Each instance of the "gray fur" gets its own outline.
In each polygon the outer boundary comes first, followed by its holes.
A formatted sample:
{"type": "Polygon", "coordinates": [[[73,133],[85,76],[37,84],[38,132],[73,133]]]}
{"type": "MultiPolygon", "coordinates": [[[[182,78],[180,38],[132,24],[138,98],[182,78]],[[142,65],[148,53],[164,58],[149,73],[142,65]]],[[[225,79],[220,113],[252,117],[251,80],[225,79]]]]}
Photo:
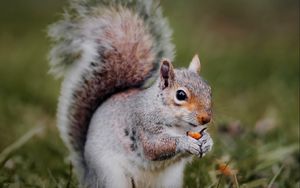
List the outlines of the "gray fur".
{"type": "MultiPolygon", "coordinates": [[[[159,86],[159,78],[154,85],[147,89],[129,94],[117,94],[103,103],[94,114],[88,133],[87,141],[85,147],[85,159],[87,163],[86,174],[92,169],[97,169],[94,175],[99,178],[97,183],[111,187],[121,187],[119,181],[125,187],[130,187],[129,183],[132,177],[137,187],[181,187],[182,185],[184,164],[190,160],[189,153],[202,158],[211,149],[213,142],[207,131],[203,133],[203,136],[199,141],[185,135],[186,131],[194,129],[180,118],[176,118],[174,115],[178,108],[166,105],[161,100],[165,100],[163,96],[169,95],[171,88],[161,90],[159,86]],[[168,168],[181,164],[180,171],[167,172],[168,168]],[[130,149],[133,143],[137,146],[134,150],[130,149]],[[181,174],[178,179],[174,179],[177,173],[181,174]],[[131,130],[129,135],[123,130],[131,130]],[[133,134],[136,137],[132,138],[133,134]]],[[[189,85],[193,82],[196,84],[205,84],[199,76],[192,81],[185,80],[185,83],[189,85]]],[[[85,184],[90,184],[89,179],[84,179],[85,184]]],[[[207,94],[202,92],[198,97],[203,97],[207,94]]],[[[188,114],[192,117],[192,111],[188,114]]],[[[89,178],[87,175],[84,177],[89,178]]],[[[201,127],[195,128],[200,129],[201,127]]]]}
{"type": "Polygon", "coordinates": [[[74,0],[66,10],[62,20],[50,26],[49,33],[53,45],[49,55],[50,63],[50,72],[57,76],[64,78],[58,105],[58,126],[62,138],[71,152],[71,158],[80,181],[81,185],[88,187],[131,187],[133,181],[137,187],[181,187],[184,166],[188,159],[189,153],[199,156],[209,151],[213,143],[208,134],[197,142],[184,134],[192,128],[187,122],[197,124],[197,117],[198,111],[210,111],[211,103],[210,88],[198,75],[187,70],[173,70],[171,62],[168,71],[170,76],[164,76],[164,88],[161,78],[157,75],[160,61],[164,56],[172,61],[174,54],[174,47],[170,41],[171,33],[166,20],[163,16],[157,2],[149,0],[74,0]],[[178,86],[186,87],[194,96],[197,108],[193,109],[187,109],[174,104],[173,100],[178,86]],[[170,182],[169,177],[178,177],[178,181],[170,182]],[[148,185],[145,176],[152,178],[148,185]]]}
{"type": "Polygon", "coordinates": [[[81,0],[70,0],[70,6],[65,11],[63,15],[63,19],[51,25],[48,33],[54,44],[49,56],[51,68],[50,72],[60,78],[70,66],[77,61],[81,61],[85,52],[81,44],[84,41],[91,39],[90,33],[86,33],[83,27],[85,22],[87,22],[99,16],[104,9],[108,9],[112,7],[125,7],[138,14],[140,18],[144,20],[145,27],[147,27],[153,38],[153,50],[156,55],[156,63],[158,63],[162,57],[167,57],[172,60],[174,57],[174,46],[171,42],[171,36],[172,32],[166,19],[162,15],[162,11],[158,1],[148,0],[81,0]]]}
{"type": "Polygon", "coordinates": [[[166,20],[162,16],[160,7],[155,3],[151,1],[111,1],[87,0],[85,1],[70,1],[70,7],[66,9],[62,20],[50,26],[49,31],[49,35],[53,42],[52,49],[49,56],[51,68],[50,72],[54,74],[58,77],[64,76],[58,110],[58,126],[64,140],[71,151],[75,162],[75,166],[84,166],[84,161],[82,158],[83,147],[86,139],[86,134],[91,116],[99,105],[107,98],[115,92],[132,87],[141,87],[146,80],[153,74],[158,67],[158,63],[163,56],[172,59],[174,54],[173,49],[173,45],[170,41],[171,33],[166,20]],[[120,26],[118,21],[126,17],[129,18],[128,22],[137,23],[131,27],[139,27],[132,31],[138,33],[145,38],[135,47],[133,43],[141,39],[127,38],[128,44],[133,44],[133,49],[127,52],[128,56],[122,57],[122,62],[116,58],[120,55],[125,55],[118,51],[119,45],[123,50],[127,48],[117,44],[124,41],[120,39],[114,43],[108,36],[110,33],[109,28],[116,35],[123,36],[122,31],[114,26],[120,26]],[[133,50],[138,51],[144,44],[144,52],[136,54],[136,61],[132,61],[132,55],[135,55],[133,50]],[[116,77],[118,71],[128,74],[116,77]],[[140,70],[133,71],[130,67],[138,67],[140,70]],[[123,69],[114,65],[123,64],[123,69]],[[107,60],[107,53],[112,54],[107,60]],[[107,69],[109,64],[111,68],[107,69]]]}

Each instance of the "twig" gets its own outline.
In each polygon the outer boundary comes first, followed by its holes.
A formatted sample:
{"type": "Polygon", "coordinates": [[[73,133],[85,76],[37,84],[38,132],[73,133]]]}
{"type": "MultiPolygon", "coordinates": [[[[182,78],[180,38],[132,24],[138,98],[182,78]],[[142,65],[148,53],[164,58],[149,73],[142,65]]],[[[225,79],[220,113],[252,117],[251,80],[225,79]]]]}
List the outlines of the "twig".
{"type": "Polygon", "coordinates": [[[239,184],[237,178],[236,173],[234,173],[233,176],[234,181],[236,188],[239,188],[239,184]]]}
{"type": "MultiPolygon", "coordinates": [[[[217,188],[219,188],[223,175],[223,173],[222,173],[219,179],[217,186],[217,188]]],[[[226,163],[225,168],[229,165],[229,164],[231,160],[231,159],[226,163]]]]}
{"type": "Polygon", "coordinates": [[[283,168],[283,164],[278,171],[274,176],[268,185],[267,188],[271,188],[274,183],[276,179],[279,175],[281,172],[283,168]]]}
{"type": "Polygon", "coordinates": [[[7,160],[15,151],[21,147],[31,139],[31,138],[44,130],[44,127],[40,126],[35,128],[34,128],[29,131],[16,141],[4,149],[0,154],[0,167],[2,167],[7,160]]]}

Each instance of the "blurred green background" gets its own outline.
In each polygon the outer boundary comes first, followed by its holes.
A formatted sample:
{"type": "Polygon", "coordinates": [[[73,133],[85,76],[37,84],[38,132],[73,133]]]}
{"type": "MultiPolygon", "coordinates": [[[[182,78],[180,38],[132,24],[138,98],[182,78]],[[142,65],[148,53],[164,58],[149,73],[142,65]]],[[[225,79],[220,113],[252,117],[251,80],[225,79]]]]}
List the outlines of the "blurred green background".
{"type": "MultiPolygon", "coordinates": [[[[213,151],[202,159],[196,160],[186,168],[185,187],[257,187],[299,187],[300,177],[299,167],[300,161],[299,142],[299,0],[231,0],[209,1],[191,0],[187,1],[173,0],[162,0],[161,3],[174,31],[173,37],[177,52],[175,66],[187,66],[194,54],[198,52],[202,65],[202,75],[213,87],[214,119],[209,128],[215,142],[213,151]],[[237,171],[236,178],[220,173],[220,164],[226,164],[237,171]]],[[[60,18],[63,9],[67,4],[66,0],[22,0],[8,1],[1,1],[0,12],[0,158],[5,148],[12,149],[0,165],[0,187],[76,187],[77,183],[75,176],[71,174],[66,158],[68,152],[59,137],[55,124],[56,105],[59,94],[60,80],[55,80],[48,72],[47,54],[50,48],[46,34],[47,26],[60,18]],[[13,148],[12,144],[19,139],[27,132],[36,127],[45,127],[44,131],[31,139],[23,145],[13,148]]]]}

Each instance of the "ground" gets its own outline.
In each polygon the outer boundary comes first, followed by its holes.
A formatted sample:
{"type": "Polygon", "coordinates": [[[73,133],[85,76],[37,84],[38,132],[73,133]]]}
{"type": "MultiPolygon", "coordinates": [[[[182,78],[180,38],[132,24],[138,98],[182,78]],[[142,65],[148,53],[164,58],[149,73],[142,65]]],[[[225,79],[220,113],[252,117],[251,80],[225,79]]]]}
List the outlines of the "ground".
{"type": "MultiPolygon", "coordinates": [[[[186,168],[185,187],[300,187],[299,118],[299,2],[295,0],[283,1],[277,0],[255,1],[222,0],[217,2],[211,1],[178,1],[165,0],[161,3],[174,31],[174,41],[177,51],[175,63],[176,67],[187,66],[195,53],[199,54],[202,65],[201,75],[212,85],[213,93],[214,117],[209,129],[215,142],[213,151],[202,159],[196,159],[186,168]]],[[[25,0],[3,1],[0,8],[0,152],[0,187],[76,187],[77,183],[75,176],[71,172],[67,157],[67,150],[61,140],[55,124],[55,118],[57,99],[59,94],[60,80],[56,80],[48,74],[47,53],[50,47],[46,34],[47,25],[60,18],[60,14],[67,1],[51,0],[25,0]],[[26,141],[26,133],[36,129],[44,126],[44,130],[26,141]]]]}

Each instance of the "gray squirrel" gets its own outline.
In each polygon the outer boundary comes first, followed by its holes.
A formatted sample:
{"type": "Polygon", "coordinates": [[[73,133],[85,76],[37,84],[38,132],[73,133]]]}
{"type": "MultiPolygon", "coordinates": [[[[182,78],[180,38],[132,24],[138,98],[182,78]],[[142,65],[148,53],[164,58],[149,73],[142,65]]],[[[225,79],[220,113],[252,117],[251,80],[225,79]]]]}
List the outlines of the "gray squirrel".
{"type": "Polygon", "coordinates": [[[198,56],[194,56],[188,68],[174,69],[172,63],[174,55],[174,47],[170,40],[171,34],[167,21],[163,16],[158,2],[149,0],[73,0],[65,11],[63,19],[49,26],[49,33],[52,43],[52,48],[49,55],[51,71],[56,77],[63,77],[57,115],[58,126],[61,136],[71,153],[71,160],[78,176],[81,187],[103,187],[107,188],[130,187],[149,187],[174,188],[183,186],[183,173],[186,162],[191,161],[193,155],[201,157],[211,150],[213,142],[207,131],[202,132],[202,137],[198,140],[186,135],[186,131],[204,129],[211,118],[211,87],[199,76],[200,64],[198,56]]]}

